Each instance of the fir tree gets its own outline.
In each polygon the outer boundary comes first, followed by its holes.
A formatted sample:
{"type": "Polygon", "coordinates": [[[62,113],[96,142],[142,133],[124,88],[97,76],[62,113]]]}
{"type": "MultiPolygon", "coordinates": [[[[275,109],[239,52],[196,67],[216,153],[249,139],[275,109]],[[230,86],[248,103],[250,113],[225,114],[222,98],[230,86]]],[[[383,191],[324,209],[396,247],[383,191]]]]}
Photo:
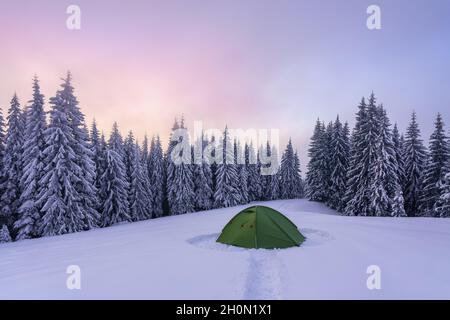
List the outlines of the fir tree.
{"type": "Polygon", "coordinates": [[[307,196],[309,200],[322,202],[326,200],[327,196],[326,192],[328,188],[326,184],[328,180],[326,176],[327,166],[327,156],[324,151],[325,147],[325,130],[323,124],[318,119],[312,136],[308,153],[310,159],[307,167],[308,171],[306,176],[307,192],[307,196]]]}
{"type": "Polygon", "coordinates": [[[8,123],[8,128],[5,139],[5,152],[3,160],[3,173],[4,179],[2,187],[2,192],[0,204],[1,214],[9,226],[12,226],[13,222],[17,219],[20,193],[20,178],[22,174],[23,131],[24,132],[22,112],[17,95],[14,95],[11,101],[7,119],[8,123]]]}
{"type": "Polygon", "coordinates": [[[132,149],[133,153],[131,159],[131,175],[129,192],[130,210],[130,214],[131,218],[135,221],[145,220],[151,218],[151,195],[149,179],[146,170],[145,171],[141,160],[140,149],[136,143],[132,149]]]}
{"type": "Polygon", "coordinates": [[[41,93],[38,79],[35,77],[33,83],[33,99],[29,102],[30,104],[26,109],[26,125],[24,135],[23,160],[23,173],[20,181],[21,189],[19,213],[19,218],[14,225],[17,233],[16,240],[31,238],[37,235],[37,224],[40,219],[40,209],[37,204],[40,191],[40,187],[39,182],[43,175],[44,171],[44,157],[43,153],[46,147],[45,142],[46,118],[44,110],[44,97],[41,93]]]}
{"type": "Polygon", "coordinates": [[[298,165],[296,159],[296,155],[294,152],[291,139],[290,138],[287,146],[282,156],[280,170],[280,199],[293,199],[298,197],[299,193],[299,170],[298,165]]]}
{"type": "Polygon", "coordinates": [[[128,200],[128,193],[129,185],[127,180],[125,164],[124,163],[124,150],[122,137],[118,128],[118,124],[114,122],[108,143],[108,147],[106,151],[105,166],[105,170],[101,178],[100,198],[103,200],[101,204],[101,226],[105,227],[125,221],[131,221],[130,212],[130,208],[128,200]]]}
{"type": "Polygon", "coordinates": [[[0,244],[3,243],[11,242],[12,240],[7,226],[6,224],[2,226],[0,230],[0,244]]]}
{"type": "Polygon", "coordinates": [[[304,188],[305,189],[303,180],[301,174],[300,163],[300,161],[297,150],[294,155],[294,160],[296,171],[296,187],[295,191],[297,199],[298,198],[303,198],[305,194],[304,188]]]}
{"type": "Polygon", "coordinates": [[[152,139],[150,152],[149,159],[149,167],[151,171],[149,173],[150,177],[150,181],[152,196],[152,212],[155,217],[159,217],[163,215],[163,208],[162,206],[164,194],[164,161],[162,148],[159,136],[152,139]]]}
{"type": "MultiPolygon", "coordinates": [[[[170,214],[173,215],[182,214],[194,211],[194,185],[191,166],[191,152],[183,152],[183,148],[178,149],[174,149],[175,146],[180,143],[189,145],[189,141],[183,141],[184,138],[188,139],[186,134],[184,137],[180,136],[178,140],[171,138],[171,141],[166,158],[167,164],[167,197],[170,214]],[[181,159],[180,163],[175,163],[174,158],[181,159]],[[175,152],[179,149],[179,153],[175,152]]],[[[182,118],[179,128],[177,122],[174,126],[174,130],[187,130],[184,126],[184,121],[182,118]]]]}
{"type": "Polygon", "coordinates": [[[51,236],[80,231],[85,230],[85,215],[76,186],[80,182],[81,169],[76,162],[77,157],[73,147],[76,143],[73,133],[70,127],[66,105],[62,103],[59,90],[56,97],[49,99],[52,106],[50,113],[50,123],[48,127],[45,131],[45,141],[46,147],[43,153],[45,166],[43,175],[39,183],[41,187],[38,204],[41,208],[42,218],[39,224],[39,234],[43,236],[51,236]]]}
{"type": "Polygon", "coordinates": [[[404,188],[405,178],[405,165],[403,157],[403,146],[404,140],[403,136],[400,136],[398,129],[397,124],[395,124],[392,133],[392,138],[395,156],[397,163],[397,173],[396,175],[398,179],[398,183],[401,187],[403,191],[404,188]]]}
{"type": "Polygon", "coordinates": [[[260,169],[258,164],[259,162],[259,156],[258,160],[253,146],[251,143],[250,145],[246,144],[245,147],[245,161],[247,169],[248,177],[248,187],[249,201],[256,201],[261,199],[262,195],[262,181],[261,183],[262,178],[260,173],[260,169]]]}
{"type": "Polygon", "coordinates": [[[406,215],[405,209],[404,208],[404,204],[403,193],[400,187],[396,192],[394,197],[392,206],[391,215],[395,217],[405,217],[406,215]]]}
{"type": "Polygon", "coordinates": [[[407,130],[405,138],[404,147],[405,175],[405,188],[404,192],[405,204],[405,209],[408,216],[414,216],[418,213],[419,199],[421,187],[421,181],[427,155],[420,136],[420,130],[416,119],[416,115],[415,111],[412,115],[411,121],[407,130]]]}
{"type": "Polygon", "coordinates": [[[434,211],[435,211],[437,216],[442,217],[450,217],[450,173],[447,173],[444,178],[440,184],[440,192],[441,190],[440,196],[436,203],[434,211]]]}
{"type": "Polygon", "coordinates": [[[90,146],[93,157],[92,159],[94,163],[95,167],[94,185],[97,192],[97,205],[96,209],[100,212],[102,203],[105,200],[100,197],[101,179],[106,169],[106,150],[107,146],[104,135],[99,133],[97,126],[96,121],[94,120],[91,127],[90,140],[90,146]]]}
{"type": "Polygon", "coordinates": [[[95,164],[92,159],[93,155],[90,147],[88,130],[86,126],[84,114],[81,112],[78,101],[74,94],[74,88],[72,85],[72,76],[69,71],[66,78],[56,96],[51,98],[52,103],[61,105],[67,114],[68,124],[71,130],[73,137],[73,143],[72,148],[75,154],[75,162],[79,169],[74,173],[77,179],[74,185],[79,197],[78,205],[84,213],[84,219],[85,229],[91,229],[97,226],[100,215],[96,209],[98,205],[97,200],[97,191],[94,184],[95,174],[95,164]]]}
{"type": "Polygon", "coordinates": [[[440,186],[445,176],[449,171],[450,159],[450,151],[447,137],[445,133],[444,124],[441,115],[438,113],[435,123],[435,131],[431,134],[429,142],[429,156],[427,165],[423,173],[423,177],[420,202],[420,212],[433,215],[440,215],[436,212],[433,212],[433,209],[440,196],[441,191],[440,186]]]}
{"type": "Polygon", "coordinates": [[[215,207],[228,207],[235,206],[243,202],[240,195],[238,183],[238,175],[236,166],[234,163],[234,158],[233,149],[227,127],[224,132],[221,147],[223,154],[223,158],[222,163],[219,164],[217,169],[216,186],[214,197],[215,207]]]}
{"type": "Polygon", "coordinates": [[[345,206],[346,178],[348,168],[350,147],[349,143],[348,128],[347,124],[343,127],[338,116],[333,125],[333,133],[330,145],[330,167],[331,169],[329,203],[330,207],[339,211],[343,210],[345,206]]]}

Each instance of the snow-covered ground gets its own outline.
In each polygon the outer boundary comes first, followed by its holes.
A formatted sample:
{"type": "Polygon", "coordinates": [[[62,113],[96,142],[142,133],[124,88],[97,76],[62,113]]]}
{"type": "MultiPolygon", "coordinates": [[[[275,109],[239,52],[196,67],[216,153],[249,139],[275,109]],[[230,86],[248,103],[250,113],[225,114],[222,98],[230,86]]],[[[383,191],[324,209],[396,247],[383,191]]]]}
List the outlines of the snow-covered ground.
{"type": "Polygon", "coordinates": [[[304,200],[290,200],[264,203],[283,212],[298,226],[307,239],[301,247],[281,250],[247,250],[218,244],[214,241],[222,228],[242,207],[230,208],[164,218],[56,237],[38,239],[0,245],[0,299],[89,299],[93,298],[110,299],[122,298],[145,299],[305,299],[328,298],[347,299],[417,299],[450,299],[450,219],[414,218],[372,218],[339,216],[322,205],[304,200]],[[66,286],[68,265],[78,265],[81,269],[81,290],[69,290],[66,286]],[[368,290],[366,283],[369,276],[366,272],[369,265],[378,265],[381,270],[381,290],[368,290]]]}

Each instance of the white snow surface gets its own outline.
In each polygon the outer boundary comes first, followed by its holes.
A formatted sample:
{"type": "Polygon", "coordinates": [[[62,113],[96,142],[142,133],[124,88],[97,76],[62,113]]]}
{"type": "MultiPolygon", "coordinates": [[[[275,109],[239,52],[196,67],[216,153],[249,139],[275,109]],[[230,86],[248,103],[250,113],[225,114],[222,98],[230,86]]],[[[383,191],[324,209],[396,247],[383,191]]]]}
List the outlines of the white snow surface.
{"type": "Polygon", "coordinates": [[[282,212],[296,224],[307,239],[300,247],[278,250],[251,250],[218,244],[215,240],[224,226],[243,206],[162,218],[62,236],[28,240],[0,245],[0,299],[450,299],[450,219],[420,218],[377,218],[340,216],[323,205],[305,200],[282,200],[263,203],[282,212]],[[65,271],[69,265],[78,265],[81,269],[81,290],[70,290],[65,286],[68,275],[65,271]],[[366,283],[369,276],[366,272],[369,265],[378,265],[381,270],[381,289],[368,290],[366,283]]]}

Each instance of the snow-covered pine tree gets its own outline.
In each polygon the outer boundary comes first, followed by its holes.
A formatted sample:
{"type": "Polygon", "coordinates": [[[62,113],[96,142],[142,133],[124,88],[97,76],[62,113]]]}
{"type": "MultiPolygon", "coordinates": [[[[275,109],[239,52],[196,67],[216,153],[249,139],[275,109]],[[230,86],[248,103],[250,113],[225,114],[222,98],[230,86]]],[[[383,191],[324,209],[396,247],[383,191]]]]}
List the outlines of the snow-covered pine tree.
{"type": "Polygon", "coordinates": [[[17,217],[20,193],[20,178],[22,174],[23,131],[24,132],[22,113],[18,97],[14,93],[10,106],[7,119],[8,127],[5,138],[5,153],[3,159],[3,172],[4,180],[1,188],[2,192],[0,200],[0,214],[6,222],[8,226],[12,226],[17,217]]]}
{"type": "Polygon", "coordinates": [[[195,209],[197,211],[208,210],[213,207],[213,200],[212,179],[212,175],[210,166],[202,158],[200,164],[196,163],[193,164],[194,170],[193,168],[194,189],[195,197],[194,195],[195,209]]]}
{"type": "Polygon", "coordinates": [[[392,133],[390,129],[390,122],[383,106],[382,105],[377,108],[377,111],[376,117],[378,118],[379,128],[379,135],[377,141],[377,147],[375,163],[371,163],[369,171],[372,179],[370,196],[371,198],[371,214],[378,216],[392,215],[391,211],[393,200],[396,195],[396,193],[400,188],[399,178],[397,177],[398,167],[394,144],[392,138],[392,133]]]}
{"type": "Polygon", "coordinates": [[[40,236],[51,236],[80,231],[86,228],[85,221],[85,214],[76,185],[80,180],[79,176],[82,172],[76,161],[77,157],[73,148],[76,142],[68,120],[68,110],[62,100],[60,90],[55,97],[50,99],[51,106],[50,117],[50,123],[48,127],[45,131],[45,141],[46,147],[43,153],[45,166],[43,175],[39,182],[41,186],[39,196],[38,205],[41,209],[42,217],[38,226],[40,236]]]}
{"type": "MultiPolygon", "coordinates": [[[[5,186],[5,182],[3,170],[3,163],[5,147],[5,125],[2,111],[0,108],[0,194],[3,194],[3,189],[5,186]]],[[[3,216],[1,212],[1,207],[0,209],[0,227],[4,225],[7,222],[5,217],[3,216]]],[[[1,200],[0,198],[0,202],[1,204],[1,200]]]]}
{"type": "Polygon", "coordinates": [[[378,157],[377,153],[380,148],[379,138],[380,130],[380,121],[378,111],[376,105],[376,98],[372,92],[366,107],[364,100],[360,103],[353,139],[348,183],[346,196],[349,200],[346,205],[345,212],[348,215],[361,215],[365,216],[374,215],[382,209],[379,209],[384,195],[384,186],[382,174],[382,163],[378,163],[378,157]]]}
{"type": "Polygon", "coordinates": [[[98,212],[100,212],[102,203],[105,200],[100,197],[101,179],[106,169],[106,150],[107,146],[103,132],[101,135],[97,127],[96,121],[94,119],[91,127],[90,138],[90,146],[93,157],[93,161],[95,166],[95,171],[94,184],[97,191],[97,206],[96,208],[98,212]]]}
{"type": "Polygon", "coordinates": [[[242,201],[238,184],[239,179],[237,170],[234,160],[233,148],[227,127],[224,132],[221,147],[223,154],[223,158],[222,163],[218,164],[216,182],[216,188],[214,196],[215,207],[219,208],[222,207],[229,207],[239,205],[242,201]]]}
{"type": "Polygon", "coordinates": [[[131,221],[127,191],[129,187],[126,174],[126,169],[124,163],[124,155],[122,142],[122,138],[118,129],[117,123],[114,123],[113,128],[108,143],[108,147],[106,151],[106,165],[105,170],[101,178],[100,198],[104,200],[101,206],[101,226],[104,227],[125,221],[131,221]]]}
{"type": "MultiPolygon", "coordinates": [[[[175,146],[179,143],[189,143],[189,141],[182,141],[183,137],[180,136],[178,141],[174,141],[171,139],[166,157],[167,165],[167,197],[170,215],[175,215],[182,214],[194,211],[194,185],[192,171],[190,162],[191,156],[191,151],[186,155],[180,147],[179,154],[173,154],[175,146]],[[173,156],[182,159],[179,164],[174,163],[173,156]]],[[[178,129],[187,130],[184,125],[183,117],[178,128],[177,122],[173,127],[175,131],[178,129]]]]}
{"type": "Polygon", "coordinates": [[[398,217],[405,217],[407,216],[404,208],[404,202],[403,193],[401,188],[398,188],[393,199],[391,213],[390,211],[391,216],[398,217]]]}
{"type": "Polygon", "coordinates": [[[338,115],[333,125],[332,136],[330,147],[330,167],[331,171],[330,184],[330,190],[328,204],[331,208],[341,211],[343,210],[345,206],[346,178],[348,168],[350,147],[348,133],[348,126],[344,129],[338,115]]]}
{"type": "Polygon", "coordinates": [[[237,168],[238,184],[241,196],[241,204],[245,204],[249,202],[249,197],[248,180],[249,176],[248,171],[246,164],[245,153],[245,148],[243,149],[239,140],[235,138],[234,143],[234,150],[235,164],[237,168]]]}
{"type": "Polygon", "coordinates": [[[0,244],[3,243],[11,242],[12,240],[12,239],[9,232],[8,228],[6,224],[4,224],[0,229],[0,244]]]}
{"type": "Polygon", "coordinates": [[[311,138],[310,146],[308,152],[310,160],[307,166],[308,170],[306,177],[306,181],[307,187],[306,194],[309,200],[322,202],[326,200],[327,196],[326,192],[327,188],[326,184],[328,180],[326,176],[327,166],[327,162],[326,155],[324,151],[325,147],[324,140],[325,142],[325,129],[322,122],[318,119],[315,127],[313,136],[311,138]]]}
{"type": "Polygon", "coordinates": [[[298,153],[296,150],[294,156],[294,160],[296,171],[296,188],[295,190],[296,198],[304,198],[305,194],[304,188],[304,182],[301,175],[300,159],[299,158],[298,153]]]}
{"type": "Polygon", "coordinates": [[[164,186],[164,160],[162,148],[161,143],[159,136],[152,139],[150,152],[149,159],[149,169],[150,181],[152,196],[152,213],[154,217],[159,217],[163,215],[164,186]]]}
{"type": "Polygon", "coordinates": [[[441,190],[440,196],[435,205],[434,211],[435,211],[437,216],[442,217],[450,217],[450,173],[447,173],[444,178],[440,184],[440,192],[441,190]]]}
{"type": "Polygon", "coordinates": [[[258,160],[252,143],[245,145],[245,159],[248,175],[248,185],[249,201],[256,201],[261,199],[262,193],[262,189],[261,182],[262,178],[260,173],[260,169],[258,165],[258,160]]]}
{"type": "Polygon", "coordinates": [[[131,158],[130,184],[129,192],[130,216],[133,221],[139,221],[149,219],[151,218],[151,193],[149,179],[144,170],[140,154],[141,152],[137,143],[133,146],[131,158]]]}
{"type": "Polygon", "coordinates": [[[394,124],[394,127],[392,133],[392,138],[395,155],[397,163],[397,173],[398,183],[401,187],[402,191],[404,189],[405,177],[405,165],[403,157],[403,144],[404,140],[403,136],[400,136],[400,134],[398,130],[397,124],[394,124]]]}
{"type": "Polygon", "coordinates": [[[280,199],[292,199],[297,198],[298,194],[298,185],[299,181],[298,178],[299,174],[294,152],[291,139],[289,139],[287,146],[282,156],[280,170],[280,199]]]}
{"type": "Polygon", "coordinates": [[[68,72],[66,78],[61,86],[55,97],[51,98],[54,103],[59,104],[66,110],[68,123],[74,138],[72,148],[75,154],[75,162],[80,169],[74,173],[78,180],[74,185],[79,197],[79,202],[80,210],[84,213],[85,225],[85,229],[91,229],[97,226],[100,216],[96,209],[98,205],[97,200],[97,191],[94,184],[95,174],[95,164],[92,159],[93,155],[90,147],[89,138],[89,133],[85,123],[85,115],[80,111],[79,103],[74,94],[74,88],[72,85],[72,74],[68,72]]]}
{"type": "Polygon", "coordinates": [[[448,137],[446,136],[442,117],[439,113],[436,118],[434,132],[431,134],[429,142],[429,155],[427,165],[423,173],[423,178],[421,192],[419,211],[423,214],[428,215],[437,216],[440,214],[433,210],[441,194],[440,186],[445,176],[450,170],[449,166],[450,164],[450,151],[448,137]]]}
{"type": "Polygon", "coordinates": [[[420,136],[420,131],[415,112],[413,112],[409,126],[408,126],[405,138],[404,147],[405,175],[405,188],[404,192],[405,204],[405,209],[408,216],[415,216],[418,212],[419,201],[423,170],[424,170],[427,157],[426,151],[420,136]]]}
{"type": "Polygon", "coordinates": [[[14,225],[16,232],[16,240],[28,239],[38,235],[37,224],[41,218],[39,206],[37,204],[40,191],[40,186],[39,182],[43,175],[44,171],[44,157],[43,153],[46,147],[45,141],[46,119],[46,115],[44,111],[44,97],[41,93],[40,88],[39,81],[36,76],[33,81],[33,97],[25,111],[26,123],[24,134],[23,157],[22,155],[23,167],[23,173],[20,180],[21,189],[20,202],[20,207],[18,208],[19,216],[14,225]]]}

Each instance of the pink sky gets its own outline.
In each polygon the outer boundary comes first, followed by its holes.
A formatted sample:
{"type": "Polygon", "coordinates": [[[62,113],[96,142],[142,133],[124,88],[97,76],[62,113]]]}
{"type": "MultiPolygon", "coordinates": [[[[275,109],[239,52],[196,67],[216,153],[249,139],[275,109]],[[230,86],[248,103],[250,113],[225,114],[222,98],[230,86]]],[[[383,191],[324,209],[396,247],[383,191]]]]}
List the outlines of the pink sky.
{"type": "Polygon", "coordinates": [[[419,9],[387,1],[381,1],[385,28],[376,33],[367,30],[365,23],[368,1],[293,1],[285,0],[275,1],[239,0],[221,1],[192,0],[186,1],[105,1],[101,0],[63,1],[2,0],[0,12],[0,105],[5,113],[12,95],[16,90],[22,103],[31,99],[31,79],[35,73],[39,76],[46,99],[55,93],[66,70],[72,70],[76,92],[89,124],[95,116],[101,129],[108,133],[114,121],[118,122],[123,133],[132,129],[140,140],[146,132],[149,136],[160,133],[166,145],[169,131],[175,117],[184,114],[191,129],[194,121],[203,121],[207,127],[224,128],[227,124],[232,128],[280,129],[283,149],[290,135],[299,150],[302,164],[306,163],[307,144],[317,117],[329,121],[339,112],[342,119],[352,121],[360,98],[374,90],[403,130],[407,126],[407,115],[415,108],[428,137],[436,111],[443,111],[445,121],[450,122],[448,111],[450,99],[447,95],[449,80],[448,41],[444,41],[449,22],[441,14],[450,6],[444,1],[436,1],[434,8],[420,2],[419,9]],[[74,3],[80,5],[82,12],[82,30],[72,32],[66,28],[66,7],[74,3]]]}

